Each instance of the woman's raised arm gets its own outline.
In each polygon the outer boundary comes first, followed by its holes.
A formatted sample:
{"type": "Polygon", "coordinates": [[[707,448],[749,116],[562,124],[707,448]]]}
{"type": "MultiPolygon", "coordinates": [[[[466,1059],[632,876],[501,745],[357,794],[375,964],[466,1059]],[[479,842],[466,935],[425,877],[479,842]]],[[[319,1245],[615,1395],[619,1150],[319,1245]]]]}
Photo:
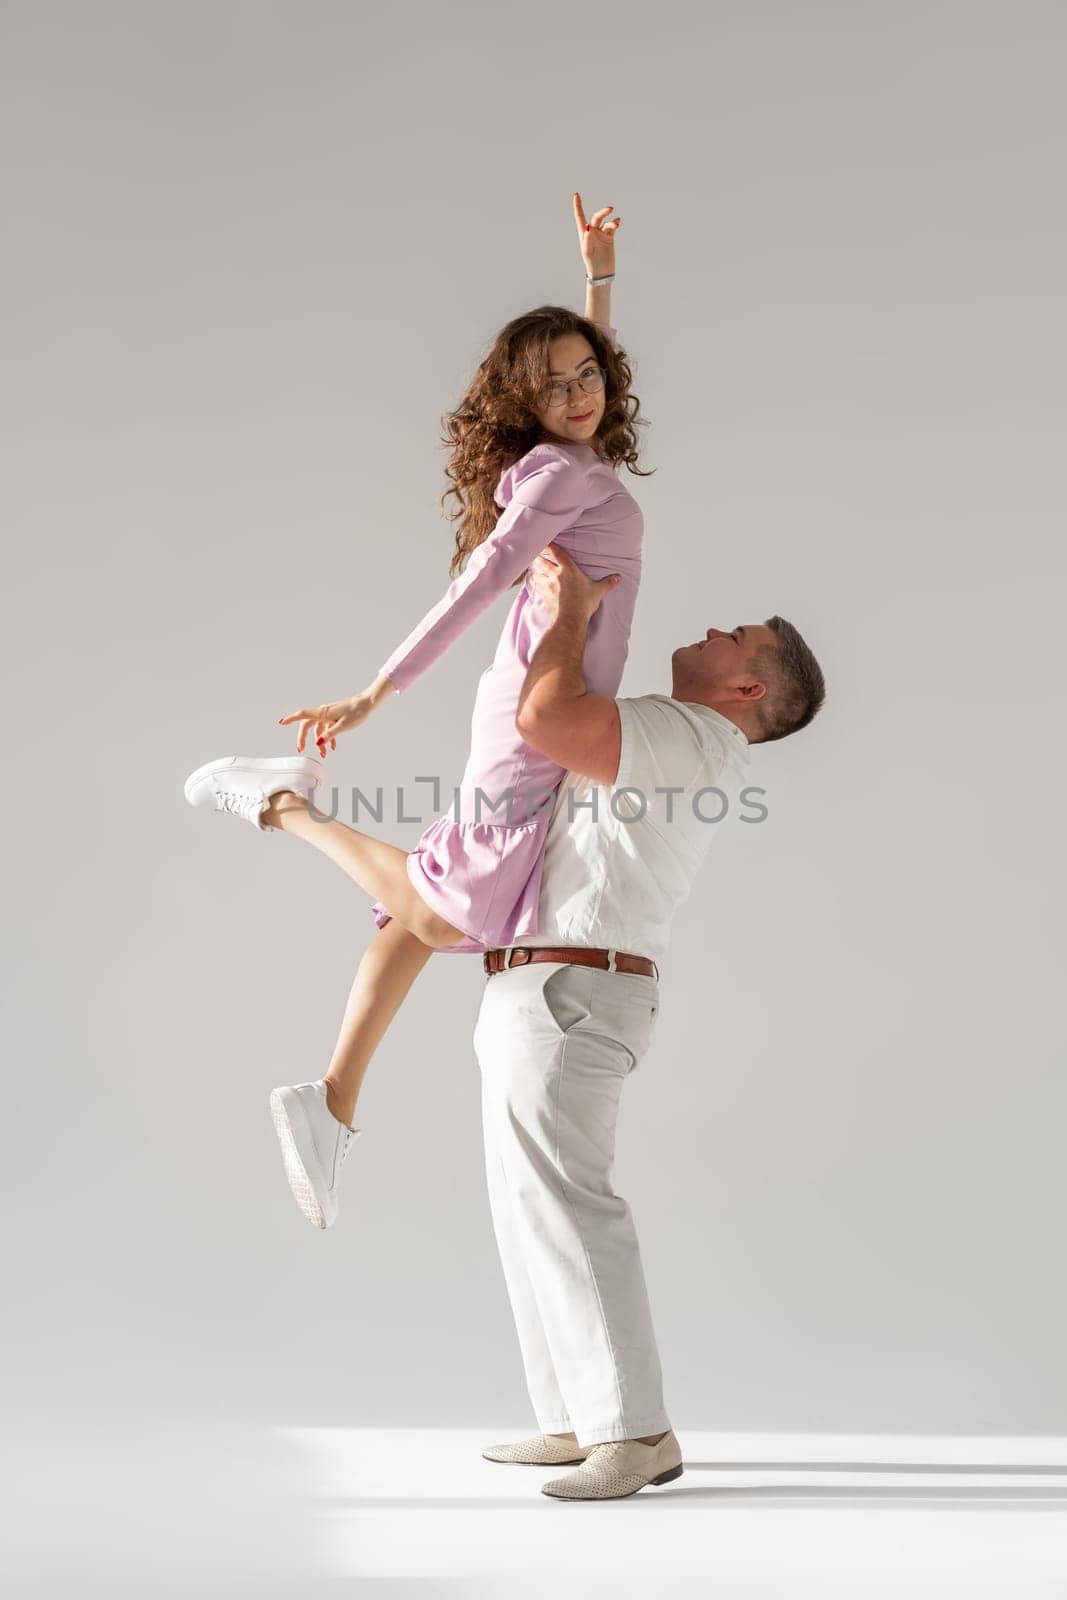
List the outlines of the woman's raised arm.
{"type": "Polygon", "coordinates": [[[590,320],[605,326],[611,326],[611,282],[596,287],[589,281],[615,276],[615,249],[614,236],[621,220],[617,216],[608,223],[607,218],[614,206],[607,206],[598,211],[587,222],[579,193],[575,192],[572,200],[582,256],[586,271],[586,299],[584,315],[590,320]]]}

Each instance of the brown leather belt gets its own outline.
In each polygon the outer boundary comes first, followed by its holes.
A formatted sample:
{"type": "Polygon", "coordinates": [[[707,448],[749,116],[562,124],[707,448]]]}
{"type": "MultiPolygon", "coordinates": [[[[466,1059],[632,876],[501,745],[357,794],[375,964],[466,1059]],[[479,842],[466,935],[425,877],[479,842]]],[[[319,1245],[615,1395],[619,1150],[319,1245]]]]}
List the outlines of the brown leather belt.
{"type": "Polygon", "coordinates": [[[552,961],[596,967],[600,969],[654,976],[659,980],[659,968],[652,959],[607,949],[587,947],[502,947],[488,950],[483,957],[484,972],[490,976],[507,968],[534,962],[552,961]]]}

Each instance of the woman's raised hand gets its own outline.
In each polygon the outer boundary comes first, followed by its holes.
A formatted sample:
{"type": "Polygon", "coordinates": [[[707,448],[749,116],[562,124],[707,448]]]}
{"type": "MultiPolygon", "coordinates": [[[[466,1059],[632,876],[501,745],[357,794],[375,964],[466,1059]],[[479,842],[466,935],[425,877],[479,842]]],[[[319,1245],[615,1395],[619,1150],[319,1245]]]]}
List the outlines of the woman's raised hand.
{"type": "Polygon", "coordinates": [[[296,751],[303,753],[309,729],[313,728],[320,755],[325,756],[327,743],[331,749],[336,749],[336,738],[338,734],[358,726],[371,715],[376,703],[370,693],[362,692],[346,699],[326,703],[314,708],[303,708],[278,719],[280,726],[300,722],[296,751]]]}
{"type": "Polygon", "coordinates": [[[605,220],[614,207],[609,205],[594,213],[593,217],[587,221],[582,205],[580,193],[574,192],[573,204],[582,255],[589,278],[596,278],[611,275],[615,272],[614,236],[622,219],[615,217],[609,222],[605,220]]]}

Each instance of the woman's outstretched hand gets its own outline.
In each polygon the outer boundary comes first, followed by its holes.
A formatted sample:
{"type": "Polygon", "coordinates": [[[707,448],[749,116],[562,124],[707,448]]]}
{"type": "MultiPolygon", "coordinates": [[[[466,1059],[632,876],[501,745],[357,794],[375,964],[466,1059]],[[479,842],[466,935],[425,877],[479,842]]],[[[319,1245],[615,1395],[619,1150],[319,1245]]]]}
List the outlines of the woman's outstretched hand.
{"type": "Polygon", "coordinates": [[[366,691],[339,701],[325,703],[315,708],[304,708],[277,719],[282,726],[296,722],[300,723],[297,741],[297,751],[303,753],[309,729],[313,728],[320,755],[325,756],[327,744],[332,749],[336,749],[336,735],[358,726],[367,719],[375,708],[376,702],[371,694],[366,691]]]}
{"type": "Polygon", "coordinates": [[[607,276],[615,273],[615,255],[614,236],[622,219],[615,217],[609,223],[605,220],[614,207],[608,206],[599,210],[587,221],[582,205],[580,193],[574,192],[573,204],[582,255],[588,277],[594,278],[607,276]]]}

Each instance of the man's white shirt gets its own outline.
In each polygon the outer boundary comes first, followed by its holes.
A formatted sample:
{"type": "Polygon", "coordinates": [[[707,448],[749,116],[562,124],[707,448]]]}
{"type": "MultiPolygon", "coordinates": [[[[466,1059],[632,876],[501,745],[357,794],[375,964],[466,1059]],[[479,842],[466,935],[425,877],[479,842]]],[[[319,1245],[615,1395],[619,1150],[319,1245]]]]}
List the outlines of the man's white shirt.
{"type": "Polygon", "coordinates": [[[582,945],[611,948],[659,959],[667,952],[673,911],[686,899],[713,839],[735,818],[750,758],[749,739],[735,723],[712,708],[657,693],[617,700],[621,724],[620,766],[613,784],[603,784],[569,771],[561,782],[547,836],[539,905],[538,934],[522,939],[523,946],[582,945]]]}

